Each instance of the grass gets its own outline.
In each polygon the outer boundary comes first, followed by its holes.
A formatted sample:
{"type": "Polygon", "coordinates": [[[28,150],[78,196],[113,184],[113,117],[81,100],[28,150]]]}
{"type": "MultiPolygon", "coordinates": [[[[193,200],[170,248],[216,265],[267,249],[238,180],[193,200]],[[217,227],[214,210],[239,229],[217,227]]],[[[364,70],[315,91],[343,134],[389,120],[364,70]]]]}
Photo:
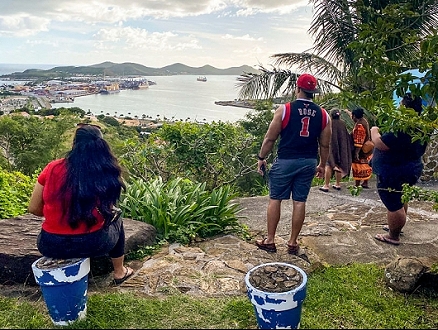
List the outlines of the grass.
{"type": "MultiPolygon", "coordinates": [[[[300,329],[333,329],[337,328],[376,329],[411,329],[438,328],[438,292],[425,289],[418,290],[413,294],[403,294],[391,291],[385,284],[383,275],[384,269],[380,266],[369,264],[353,264],[340,267],[327,267],[308,275],[307,296],[303,304],[301,323],[300,329]]],[[[89,293],[87,318],[64,328],[79,329],[93,328],[100,329],[135,328],[168,329],[256,329],[257,325],[253,307],[246,296],[213,298],[205,298],[193,297],[182,294],[171,295],[164,299],[154,298],[132,293],[103,293],[89,293]]],[[[21,298],[10,298],[0,297],[0,328],[54,328],[43,301],[31,302],[21,298]]]]}

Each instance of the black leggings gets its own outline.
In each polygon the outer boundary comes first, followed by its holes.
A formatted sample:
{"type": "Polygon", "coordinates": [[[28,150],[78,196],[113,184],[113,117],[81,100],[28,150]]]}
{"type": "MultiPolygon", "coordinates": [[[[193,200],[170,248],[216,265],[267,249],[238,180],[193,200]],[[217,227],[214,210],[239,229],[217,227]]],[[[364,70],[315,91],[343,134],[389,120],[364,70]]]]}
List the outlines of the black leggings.
{"type": "Polygon", "coordinates": [[[37,245],[38,249],[43,256],[52,258],[61,259],[99,257],[108,255],[112,258],[117,258],[124,255],[125,243],[125,234],[121,217],[116,221],[114,221],[107,227],[91,233],[74,235],[56,234],[49,233],[43,230],[38,234],[37,245]]]}

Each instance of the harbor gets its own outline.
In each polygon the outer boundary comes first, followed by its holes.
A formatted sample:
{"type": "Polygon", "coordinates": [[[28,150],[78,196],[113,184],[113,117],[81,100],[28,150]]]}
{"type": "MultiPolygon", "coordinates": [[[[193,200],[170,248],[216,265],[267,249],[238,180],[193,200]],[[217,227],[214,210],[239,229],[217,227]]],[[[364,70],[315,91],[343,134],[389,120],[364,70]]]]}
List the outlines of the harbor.
{"type": "MultiPolygon", "coordinates": [[[[99,93],[97,88],[92,90],[81,88],[81,90],[63,85],[54,99],[42,93],[29,95],[24,89],[20,94],[0,99],[0,110],[5,113],[26,106],[27,100],[32,100],[32,107],[36,110],[44,108],[68,108],[77,107],[96,116],[101,115],[125,118],[151,118],[163,122],[165,118],[172,121],[180,120],[200,122],[229,121],[233,122],[245,118],[246,113],[251,109],[251,105],[238,100],[238,91],[236,87],[236,76],[218,75],[210,75],[207,83],[198,82],[196,75],[181,75],[177,76],[167,76],[153,77],[154,84],[149,83],[149,88],[120,88],[120,92],[109,94],[99,93]],[[72,96],[72,101],[66,98],[72,96]]],[[[55,86],[51,87],[55,91],[55,86]]]]}

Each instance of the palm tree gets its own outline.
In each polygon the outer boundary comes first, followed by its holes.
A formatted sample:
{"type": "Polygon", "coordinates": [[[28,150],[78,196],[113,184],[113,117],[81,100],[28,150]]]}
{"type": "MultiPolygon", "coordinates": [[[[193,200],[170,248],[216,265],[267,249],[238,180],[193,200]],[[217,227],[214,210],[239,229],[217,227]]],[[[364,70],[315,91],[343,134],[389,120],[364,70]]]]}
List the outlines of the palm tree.
{"type": "Polygon", "coordinates": [[[302,53],[282,53],[272,55],[274,67],[270,70],[260,65],[261,74],[253,74],[245,73],[238,78],[239,96],[243,98],[272,98],[281,94],[291,94],[295,88],[296,80],[300,73],[309,72],[313,74],[318,78],[322,92],[332,91],[334,87],[339,90],[347,90],[359,93],[373,88],[357,74],[361,64],[353,48],[350,47],[353,42],[360,40],[362,31],[368,27],[379,31],[379,23],[383,20],[394,27],[389,31],[380,31],[382,33],[389,33],[385,46],[385,54],[388,60],[408,63],[417,55],[419,44],[415,42],[410,43],[405,41],[407,36],[429,36],[438,25],[438,7],[435,0],[310,0],[314,5],[315,13],[308,33],[314,37],[314,47],[302,53]],[[297,73],[287,68],[297,67],[297,73]]]}

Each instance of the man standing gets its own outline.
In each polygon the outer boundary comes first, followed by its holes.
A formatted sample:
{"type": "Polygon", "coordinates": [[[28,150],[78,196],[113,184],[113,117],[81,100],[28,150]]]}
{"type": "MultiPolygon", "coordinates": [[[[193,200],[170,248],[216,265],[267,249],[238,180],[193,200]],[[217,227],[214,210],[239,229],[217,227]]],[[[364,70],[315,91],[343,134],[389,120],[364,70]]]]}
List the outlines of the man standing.
{"type": "Polygon", "coordinates": [[[282,200],[289,200],[292,194],[293,206],[291,232],[287,245],[289,254],[297,254],[299,250],[297,239],[302,227],[305,217],[305,208],[312,181],[315,175],[319,178],[324,178],[326,164],[328,159],[331,136],[330,118],[325,110],[313,102],[314,93],[318,92],[316,78],[309,74],[301,74],[297,80],[295,92],[297,100],[279,106],[276,110],[263,141],[258,157],[258,172],[262,175],[267,164],[265,159],[271,151],[274,144],[279,136],[278,154],[269,172],[269,184],[270,198],[267,210],[267,237],[256,241],[257,247],[268,252],[277,252],[274,240],[278,223],[280,219],[281,205],[282,200]],[[319,165],[318,162],[318,148],[319,150],[319,165]]]}

